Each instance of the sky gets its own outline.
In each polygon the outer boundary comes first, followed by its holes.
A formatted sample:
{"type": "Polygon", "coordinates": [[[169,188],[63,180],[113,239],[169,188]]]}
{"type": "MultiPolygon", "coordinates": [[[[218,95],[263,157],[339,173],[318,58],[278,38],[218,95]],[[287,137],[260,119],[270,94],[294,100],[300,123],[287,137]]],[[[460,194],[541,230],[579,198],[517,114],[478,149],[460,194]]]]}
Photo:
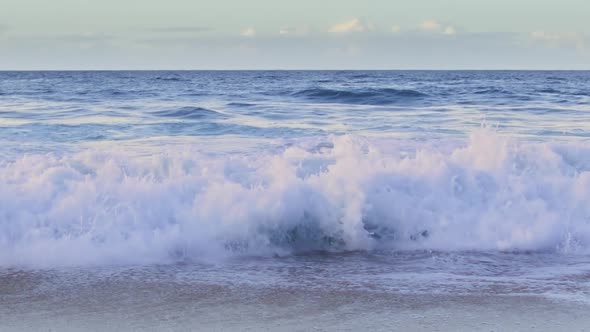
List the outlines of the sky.
{"type": "Polygon", "coordinates": [[[0,0],[0,70],[151,69],[590,69],[590,0],[404,0],[239,0],[162,0],[0,0]]]}

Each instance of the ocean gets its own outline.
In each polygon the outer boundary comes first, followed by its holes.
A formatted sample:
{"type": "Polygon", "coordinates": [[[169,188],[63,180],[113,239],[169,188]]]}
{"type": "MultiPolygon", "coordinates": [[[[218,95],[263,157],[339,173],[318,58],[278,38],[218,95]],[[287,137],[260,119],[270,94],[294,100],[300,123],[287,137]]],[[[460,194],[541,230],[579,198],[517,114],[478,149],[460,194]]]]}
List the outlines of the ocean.
{"type": "Polygon", "coordinates": [[[361,330],[406,331],[580,331],[589,330],[590,288],[590,72],[578,71],[132,71],[0,72],[0,330],[100,330],[357,331],[361,330]]]}

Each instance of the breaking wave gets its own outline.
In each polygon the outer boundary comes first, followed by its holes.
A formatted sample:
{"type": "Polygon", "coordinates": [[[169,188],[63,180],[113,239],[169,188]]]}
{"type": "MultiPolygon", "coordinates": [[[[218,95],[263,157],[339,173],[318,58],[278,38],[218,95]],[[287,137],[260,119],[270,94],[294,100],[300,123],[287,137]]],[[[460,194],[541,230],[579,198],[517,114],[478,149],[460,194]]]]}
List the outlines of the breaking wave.
{"type": "Polygon", "coordinates": [[[285,255],[313,251],[343,251],[380,249],[409,250],[415,249],[585,252],[590,245],[590,149],[579,144],[558,145],[514,141],[484,129],[473,133],[467,142],[448,142],[437,147],[423,143],[408,150],[406,144],[394,139],[372,143],[359,137],[342,136],[320,141],[312,147],[292,146],[279,153],[224,156],[190,153],[172,149],[147,157],[131,157],[127,151],[95,150],[61,155],[24,155],[14,160],[0,162],[0,266],[147,263],[220,258],[237,255],[285,255]]]}

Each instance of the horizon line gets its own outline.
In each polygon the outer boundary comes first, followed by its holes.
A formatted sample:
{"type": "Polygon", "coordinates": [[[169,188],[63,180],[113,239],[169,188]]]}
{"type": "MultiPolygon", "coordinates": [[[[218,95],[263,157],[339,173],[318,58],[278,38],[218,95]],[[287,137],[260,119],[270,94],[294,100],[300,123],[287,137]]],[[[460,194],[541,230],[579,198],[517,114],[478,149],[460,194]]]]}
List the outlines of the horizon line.
{"type": "Polygon", "coordinates": [[[549,68],[543,69],[517,68],[494,69],[486,68],[443,69],[441,68],[420,68],[398,69],[362,69],[352,68],[330,69],[307,69],[303,68],[299,69],[278,69],[274,68],[246,69],[220,69],[216,68],[208,69],[4,69],[0,68],[0,72],[112,72],[123,71],[144,72],[167,71],[183,72],[198,71],[216,71],[221,72],[240,71],[244,72],[265,71],[283,71],[287,72],[302,71],[581,71],[579,72],[590,71],[590,68],[586,69],[581,69],[577,68],[571,69],[553,69],[549,68]]]}

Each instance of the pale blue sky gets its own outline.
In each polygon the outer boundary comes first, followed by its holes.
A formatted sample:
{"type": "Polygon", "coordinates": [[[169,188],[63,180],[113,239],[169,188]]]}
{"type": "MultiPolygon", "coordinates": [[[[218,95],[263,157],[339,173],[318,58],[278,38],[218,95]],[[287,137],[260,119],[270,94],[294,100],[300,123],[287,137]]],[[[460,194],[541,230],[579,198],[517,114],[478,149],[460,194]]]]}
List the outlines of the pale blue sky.
{"type": "Polygon", "coordinates": [[[151,1],[127,0],[0,0],[0,69],[307,69],[369,68],[382,69],[406,69],[410,68],[455,69],[481,68],[486,69],[590,69],[590,0],[545,1],[541,0],[418,0],[406,1],[384,0],[300,0],[296,1],[264,0],[239,1],[235,0],[196,1],[182,0],[151,1]]]}

